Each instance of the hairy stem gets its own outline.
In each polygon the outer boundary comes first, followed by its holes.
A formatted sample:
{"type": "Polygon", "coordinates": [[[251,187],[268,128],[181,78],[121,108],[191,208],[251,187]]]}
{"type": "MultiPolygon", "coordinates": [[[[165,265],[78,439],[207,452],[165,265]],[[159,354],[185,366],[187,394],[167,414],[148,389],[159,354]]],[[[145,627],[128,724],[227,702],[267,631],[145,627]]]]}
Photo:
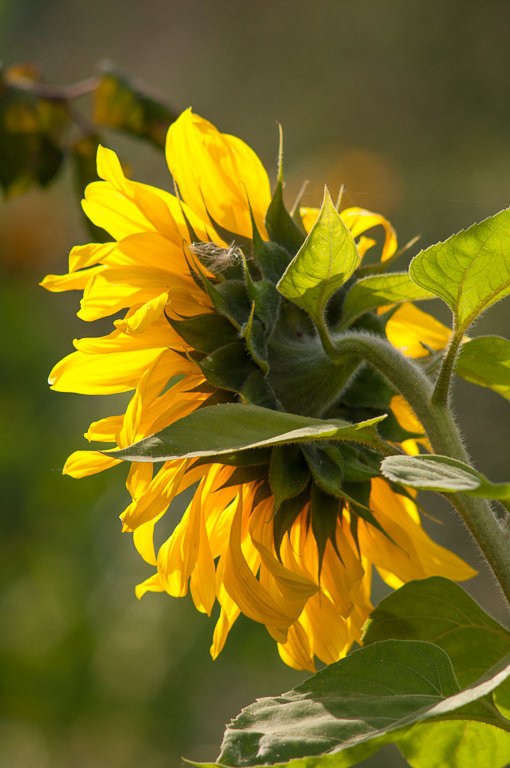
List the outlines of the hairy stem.
{"type": "MultiPolygon", "coordinates": [[[[423,426],[434,452],[468,463],[469,459],[447,403],[433,397],[434,389],[431,381],[415,363],[404,356],[388,342],[381,338],[365,332],[354,332],[329,339],[326,350],[331,359],[340,361],[346,356],[357,356],[375,367],[410,404],[423,426]]],[[[510,515],[506,512],[499,516],[485,499],[457,494],[451,494],[449,499],[462,518],[490,565],[508,602],[510,603],[510,515]]]]}
{"type": "Polygon", "coordinates": [[[462,334],[454,329],[440,368],[432,396],[432,401],[439,406],[447,406],[448,404],[453,372],[460,344],[462,340],[462,334]]]}

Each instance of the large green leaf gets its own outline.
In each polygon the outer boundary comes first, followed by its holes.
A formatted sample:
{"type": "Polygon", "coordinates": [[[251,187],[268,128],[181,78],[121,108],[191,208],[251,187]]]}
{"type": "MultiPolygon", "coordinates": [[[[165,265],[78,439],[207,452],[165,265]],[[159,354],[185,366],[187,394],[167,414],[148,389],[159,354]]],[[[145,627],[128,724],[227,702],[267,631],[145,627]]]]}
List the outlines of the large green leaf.
{"type": "MultiPolygon", "coordinates": [[[[433,577],[428,579],[410,582],[381,601],[372,614],[363,641],[365,646],[386,639],[412,639],[432,642],[448,653],[460,686],[469,685],[482,675],[485,669],[498,663],[510,650],[510,632],[492,618],[456,583],[441,577],[433,577]]],[[[505,765],[508,758],[507,739],[499,731],[474,722],[454,722],[414,727],[398,745],[412,764],[424,768],[438,768],[451,765],[447,762],[440,762],[439,756],[443,748],[446,755],[455,754],[459,765],[466,764],[467,756],[473,756],[473,765],[482,765],[484,760],[474,760],[484,754],[488,766],[505,765]],[[436,748],[433,754],[426,746],[433,738],[436,748]]],[[[509,715],[509,681],[507,680],[494,694],[496,704],[505,717],[509,715]]]]}
{"type": "Polygon", "coordinates": [[[410,582],[383,599],[372,613],[363,641],[365,646],[380,641],[390,639],[410,639],[427,641],[439,646],[449,655],[457,678],[461,686],[469,685],[482,675],[487,668],[494,665],[510,652],[510,632],[495,621],[458,585],[448,579],[440,577],[432,577],[427,579],[410,582]]]}
{"type": "Polygon", "coordinates": [[[335,207],[326,188],[322,206],[317,220],[301,248],[287,268],[277,286],[282,295],[305,310],[320,327],[323,321],[323,314],[327,303],[332,294],[348,280],[358,265],[360,258],[354,240],[335,207]]]}
{"type": "Polygon", "coordinates": [[[510,401],[510,341],[498,336],[482,336],[468,340],[462,344],[456,363],[456,373],[468,381],[492,389],[510,401]]]}
{"type": "MultiPolygon", "coordinates": [[[[227,728],[218,764],[230,766],[286,765],[290,768],[346,768],[384,743],[401,740],[414,725],[434,719],[439,721],[455,719],[484,721],[508,730],[510,726],[489,703],[488,695],[510,676],[510,654],[489,670],[471,686],[461,689],[455,676],[451,662],[445,651],[431,643],[413,640],[386,640],[368,646],[330,666],[295,689],[278,697],[261,699],[244,710],[227,728]]],[[[510,735],[501,729],[503,748],[510,759],[510,735]]],[[[464,762],[464,768],[479,768],[480,763],[464,762]]],[[[429,752],[434,753],[434,741],[429,741],[429,752]]],[[[450,758],[452,767],[462,765],[450,758]]]]}
{"type": "Polygon", "coordinates": [[[427,455],[412,456],[402,455],[388,457],[382,461],[381,470],[384,476],[394,482],[417,489],[451,493],[462,492],[466,494],[485,498],[505,500],[510,498],[510,483],[492,483],[470,466],[458,460],[444,456],[431,454],[427,455]]]}
{"type": "Polygon", "coordinates": [[[473,721],[462,720],[445,722],[418,724],[400,737],[397,742],[398,747],[413,768],[483,768],[508,768],[510,759],[510,735],[490,724],[473,721]]]}
{"type": "Polygon", "coordinates": [[[444,300],[451,308],[455,318],[458,333],[463,333],[472,322],[486,309],[510,293],[510,209],[507,209],[451,237],[444,242],[434,245],[418,254],[410,264],[410,277],[420,286],[444,300]]]}
{"type": "Polygon", "coordinates": [[[254,405],[220,404],[197,410],[160,431],[123,450],[108,451],[107,455],[130,461],[159,461],[208,456],[219,456],[235,451],[300,442],[327,440],[344,440],[362,443],[377,449],[384,449],[384,445],[377,433],[376,424],[385,417],[381,416],[354,425],[338,419],[323,420],[276,411],[254,405]]]}
{"type": "Polygon", "coordinates": [[[418,285],[410,278],[408,273],[395,273],[384,275],[375,275],[358,280],[350,289],[345,299],[342,311],[341,328],[347,328],[359,317],[365,313],[386,305],[401,303],[405,301],[414,301],[434,298],[434,294],[418,285]]]}

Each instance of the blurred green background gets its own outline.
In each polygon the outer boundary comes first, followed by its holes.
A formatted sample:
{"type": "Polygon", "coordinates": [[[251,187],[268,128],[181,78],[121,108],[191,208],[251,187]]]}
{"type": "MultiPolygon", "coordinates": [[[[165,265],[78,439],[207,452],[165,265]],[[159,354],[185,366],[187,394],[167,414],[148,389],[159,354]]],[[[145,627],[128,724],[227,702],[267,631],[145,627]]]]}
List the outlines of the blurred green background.
{"type": "MultiPolygon", "coordinates": [[[[217,662],[208,657],[213,623],[195,611],[190,601],[149,595],[139,602],[134,598],[134,585],[149,574],[127,537],[121,537],[118,516],[127,501],[122,467],[79,482],[60,475],[67,454],[86,443],[80,438],[91,420],[119,411],[122,402],[49,392],[45,381],[52,365],[71,350],[72,338],[101,332],[77,320],[78,294],[48,295],[36,285],[47,272],[64,272],[71,245],[88,241],[68,173],[52,186],[3,203],[0,211],[2,367],[1,379],[2,587],[0,598],[0,765],[10,768],[158,768],[180,765],[180,754],[198,760],[215,758],[225,722],[256,697],[276,694],[297,684],[305,675],[284,667],[263,627],[239,620],[217,662]]],[[[274,178],[278,121],[283,124],[289,202],[305,177],[311,180],[304,204],[319,204],[324,183],[347,186],[343,202],[373,208],[392,218],[402,243],[421,233],[415,251],[510,205],[510,4],[504,0],[430,0],[426,3],[392,0],[358,3],[335,1],[149,0],[144,4],[130,0],[4,0],[0,2],[0,49],[3,65],[32,60],[40,65],[48,82],[66,84],[93,75],[97,61],[106,57],[158,89],[179,110],[190,105],[222,130],[242,137],[257,151],[274,178]]],[[[477,466],[495,480],[508,480],[508,403],[495,394],[462,382],[457,386],[458,418],[477,466]]],[[[500,619],[504,607],[465,532],[446,506],[424,496],[424,503],[444,524],[424,520],[428,531],[483,570],[466,588],[500,619]]],[[[133,178],[167,188],[170,182],[159,152],[113,133],[106,140],[132,168],[133,178]]],[[[498,306],[478,324],[477,332],[509,335],[509,304],[498,306]]],[[[395,750],[389,748],[365,763],[369,766],[403,766],[395,750]]]]}

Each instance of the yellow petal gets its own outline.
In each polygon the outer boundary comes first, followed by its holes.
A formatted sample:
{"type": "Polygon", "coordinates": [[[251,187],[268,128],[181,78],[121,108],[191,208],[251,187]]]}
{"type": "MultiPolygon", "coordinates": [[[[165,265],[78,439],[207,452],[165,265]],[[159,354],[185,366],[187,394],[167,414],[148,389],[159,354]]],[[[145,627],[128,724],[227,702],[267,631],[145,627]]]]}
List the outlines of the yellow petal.
{"type": "Polygon", "coordinates": [[[341,210],[341,217],[345,224],[350,229],[353,239],[367,230],[380,225],[384,228],[385,234],[385,239],[382,250],[381,261],[385,261],[391,257],[397,250],[397,240],[396,233],[393,227],[387,219],[381,215],[368,210],[356,207],[341,210]]]}
{"type": "Polygon", "coordinates": [[[299,620],[303,627],[308,637],[312,654],[317,656],[327,664],[333,663],[344,655],[350,644],[345,620],[341,617],[333,604],[324,594],[320,593],[309,600],[299,620]]]}
{"type": "Polygon", "coordinates": [[[299,621],[290,627],[287,638],[287,642],[283,644],[279,643],[278,648],[279,653],[283,661],[294,669],[301,670],[307,670],[314,673],[316,670],[306,631],[299,621]]]}
{"type": "Polygon", "coordinates": [[[103,263],[108,256],[116,247],[116,243],[93,243],[85,245],[72,247],[69,257],[69,271],[71,272],[90,267],[99,263],[103,263]]]}
{"type": "Polygon", "coordinates": [[[200,525],[200,538],[198,555],[197,560],[190,579],[190,590],[193,601],[197,610],[210,616],[216,598],[215,579],[215,566],[211,551],[204,521],[203,507],[201,504],[200,525]]]}
{"type": "Polygon", "coordinates": [[[158,574],[153,575],[140,584],[136,586],[135,591],[136,596],[139,600],[147,591],[156,592],[163,592],[164,588],[161,582],[160,578],[158,574]]]}
{"type": "MultiPolygon", "coordinates": [[[[161,348],[138,349],[134,348],[119,352],[107,352],[103,354],[87,354],[80,351],[72,353],[56,364],[50,373],[49,380],[51,388],[57,391],[85,394],[109,394],[128,391],[135,388],[140,378],[161,353],[161,348]]],[[[181,367],[176,360],[176,369],[169,367],[169,378],[173,375],[177,375],[177,370],[181,367]]]]}
{"type": "Polygon", "coordinates": [[[160,513],[162,514],[138,527],[133,533],[133,542],[138,552],[145,561],[151,565],[157,566],[157,559],[154,544],[154,532],[155,526],[164,513],[160,513]]]}
{"type": "Polygon", "coordinates": [[[248,200],[251,205],[260,234],[265,234],[264,218],[271,199],[268,177],[256,154],[243,142],[235,137],[220,133],[213,125],[188,109],[171,125],[167,135],[166,152],[168,166],[187,205],[205,221],[209,219],[208,212],[223,227],[232,232],[251,237],[252,229],[248,200]]]}
{"type": "Polygon", "coordinates": [[[431,316],[410,303],[403,303],[394,313],[388,321],[386,327],[386,334],[391,343],[406,355],[415,358],[423,357],[429,354],[420,342],[424,343],[435,350],[444,349],[447,345],[451,334],[451,330],[431,316]]]}
{"type": "Polygon", "coordinates": [[[82,202],[82,207],[86,215],[95,225],[104,229],[112,236],[114,240],[119,240],[134,233],[154,230],[153,225],[140,210],[136,203],[129,199],[108,182],[100,181],[89,184],[85,191],[85,198],[82,202]]]}
{"type": "Polygon", "coordinates": [[[119,433],[123,422],[123,415],[111,416],[91,423],[88,430],[83,436],[89,441],[108,442],[117,442],[119,433]]]}
{"type": "Polygon", "coordinates": [[[52,292],[60,292],[70,290],[84,290],[91,281],[103,271],[105,267],[101,265],[93,268],[61,275],[47,275],[40,283],[41,286],[52,292]]]}
{"type": "Polygon", "coordinates": [[[68,457],[63,469],[63,474],[67,474],[74,478],[79,478],[91,475],[104,470],[121,463],[120,460],[113,459],[95,451],[76,451],[68,457]]]}
{"type": "Polygon", "coordinates": [[[240,614],[240,610],[231,598],[227,596],[229,605],[225,606],[225,601],[223,602],[219,617],[214,630],[213,638],[213,642],[210,648],[210,652],[213,659],[216,659],[223,648],[229,631],[240,614]]]}
{"type": "MultiPolygon", "coordinates": [[[[397,239],[395,230],[387,219],[381,215],[362,208],[352,207],[340,211],[340,215],[345,225],[350,231],[354,239],[367,230],[380,225],[384,228],[385,234],[385,239],[382,250],[381,261],[385,261],[391,257],[397,250],[397,239]]],[[[319,208],[304,207],[300,209],[300,213],[306,232],[310,231],[318,218],[319,208]]],[[[375,244],[374,240],[367,238],[361,238],[358,247],[361,257],[371,247],[375,244]]]]}
{"type": "Polygon", "coordinates": [[[248,541],[246,545],[251,561],[251,568],[241,547],[242,501],[242,495],[240,495],[230,534],[230,545],[226,555],[224,580],[225,588],[244,614],[256,621],[265,624],[272,632],[273,636],[277,635],[279,642],[286,642],[286,631],[291,622],[285,610],[283,605],[279,605],[257,579],[255,575],[260,559],[254,546],[248,541]]]}

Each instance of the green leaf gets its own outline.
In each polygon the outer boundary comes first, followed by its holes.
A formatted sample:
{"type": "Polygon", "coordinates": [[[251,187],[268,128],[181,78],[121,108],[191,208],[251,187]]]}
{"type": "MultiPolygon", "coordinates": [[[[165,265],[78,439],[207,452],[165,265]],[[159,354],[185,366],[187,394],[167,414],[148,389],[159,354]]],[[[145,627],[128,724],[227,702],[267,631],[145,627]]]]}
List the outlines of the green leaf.
{"type": "Polygon", "coordinates": [[[111,128],[148,140],[159,148],[164,148],[166,135],[169,125],[177,118],[178,113],[167,105],[162,98],[138,80],[127,75],[110,62],[105,62],[101,65],[102,77],[94,96],[93,116],[95,123],[111,128]]]}
{"type": "Polygon", "coordinates": [[[61,168],[64,157],[64,134],[71,123],[65,105],[60,102],[39,97],[30,92],[30,83],[36,85],[40,77],[32,67],[20,65],[0,72],[0,185],[8,195],[13,196],[24,192],[33,185],[46,186],[53,180],[61,168]]]}
{"type": "MultiPolygon", "coordinates": [[[[489,670],[471,686],[461,690],[447,653],[432,643],[413,640],[387,640],[367,646],[323,670],[292,691],[274,698],[263,698],[248,707],[227,727],[218,764],[233,766],[284,765],[294,768],[345,768],[384,743],[402,740],[414,725],[434,718],[444,721],[460,717],[464,722],[475,719],[510,728],[487,703],[487,696],[510,676],[510,655],[489,670]]],[[[510,757],[510,735],[501,730],[499,733],[510,757]]],[[[429,751],[433,752],[433,740],[429,741],[429,751]]]]}
{"type": "Polygon", "coordinates": [[[323,420],[276,411],[254,405],[220,404],[197,410],[155,434],[125,449],[104,452],[109,456],[131,461],[159,461],[206,456],[219,456],[241,450],[299,442],[323,440],[343,440],[364,443],[378,449],[382,445],[375,425],[385,417],[378,417],[355,425],[341,420],[323,420]]]}
{"type": "Polygon", "coordinates": [[[352,236],[339,215],[326,188],[322,206],[317,220],[301,248],[287,268],[278,284],[277,288],[283,296],[305,310],[320,328],[322,324],[325,307],[332,294],[346,282],[359,264],[360,258],[352,236]]]}
{"type": "Polygon", "coordinates": [[[451,493],[463,492],[468,495],[486,498],[504,500],[510,498],[510,484],[504,483],[492,483],[470,466],[460,461],[444,456],[431,454],[416,456],[393,456],[385,458],[382,462],[381,469],[384,476],[394,482],[417,489],[451,493]]]}
{"type": "Polygon", "coordinates": [[[371,276],[359,280],[350,288],[344,302],[340,327],[347,328],[359,317],[367,312],[375,310],[382,306],[401,303],[407,301],[415,301],[435,298],[433,293],[421,287],[411,280],[408,273],[395,273],[393,274],[371,276]]]}
{"type": "MultiPolygon", "coordinates": [[[[386,639],[417,639],[432,642],[448,653],[460,686],[468,686],[483,674],[486,668],[494,665],[510,652],[510,632],[493,619],[456,583],[441,577],[434,577],[424,580],[410,582],[380,602],[371,616],[363,641],[365,646],[386,639]]],[[[457,765],[483,765],[477,758],[483,746],[489,765],[504,766],[509,758],[505,739],[500,732],[486,726],[480,731],[480,725],[473,722],[451,723],[440,726],[416,726],[398,745],[414,766],[435,768],[443,765],[438,759],[444,744],[443,754],[456,755],[457,765]],[[432,737],[436,748],[433,755],[426,747],[432,737]],[[501,749],[505,758],[499,757],[501,749]],[[472,755],[472,763],[467,762],[472,755]]],[[[494,694],[495,702],[504,716],[510,715],[510,680],[506,680],[494,694]]]]}
{"type": "Polygon", "coordinates": [[[372,613],[363,640],[364,646],[387,639],[421,640],[433,643],[441,648],[449,655],[460,686],[470,685],[484,673],[486,669],[498,663],[510,650],[510,632],[495,621],[457,584],[443,577],[432,577],[427,579],[410,582],[383,599],[372,613]]]}
{"type": "Polygon", "coordinates": [[[398,739],[397,745],[413,768],[481,768],[486,765],[492,768],[508,768],[510,757],[510,735],[491,725],[481,722],[461,720],[447,722],[420,724],[413,727],[409,732],[398,739]]]}
{"type": "Polygon", "coordinates": [[[510,401],[510,341],[498,336],[481,336],[467,341],[462,344],[456,363],[456,374],[468,381],[492,389],[510,401]]]}
{"type": "Polygon", "coordinates": [[[464,333],[470,324],[485,310],[510,293],[510,209],[507,209],[451,237],[443,243],[439,243],[419,253],[412,261],[410,267],[411,278],[420,286],[444,300],[452,309],[458,334],[464,333]]]}

